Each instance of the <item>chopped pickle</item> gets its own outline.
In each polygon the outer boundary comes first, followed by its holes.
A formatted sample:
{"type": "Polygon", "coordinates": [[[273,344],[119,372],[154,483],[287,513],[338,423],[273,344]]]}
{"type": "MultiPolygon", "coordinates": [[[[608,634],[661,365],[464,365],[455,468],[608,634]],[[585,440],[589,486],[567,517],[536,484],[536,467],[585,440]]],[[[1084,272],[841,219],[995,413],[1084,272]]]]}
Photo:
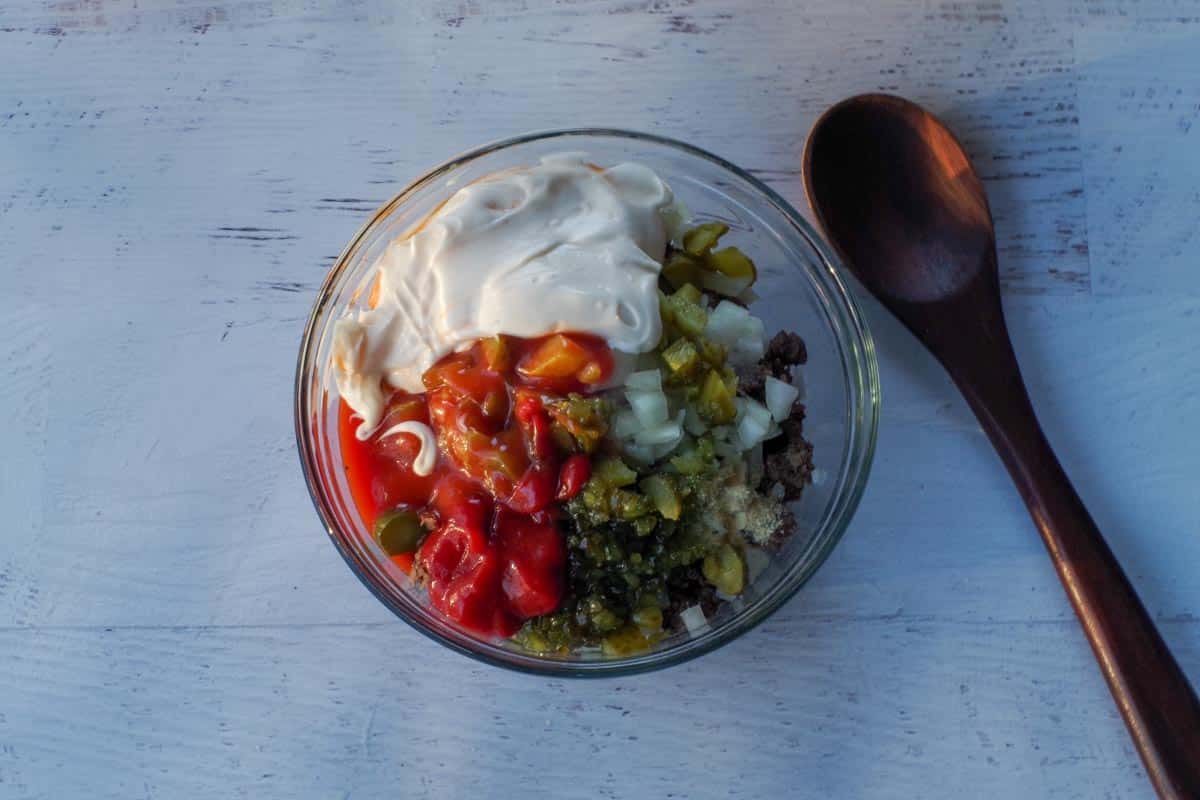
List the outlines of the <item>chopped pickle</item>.
{"type": "Polygon", "coordinates": [[[639,485],[642,490],[652,503],[660,515],[666,519],[676,520],[680,518],[682,507],[679,494],[669,477],[661,474],[654,474],[643,479],[639,485]]]}
{"type": "Polygon", "coordinates": [[[701,387],[697,399],[697,412],[708,422],[719,425],[731,422],[736,417],[736,406],[734,402],[734,396],[721,374],[715,370],[709,370],[701,387]]]}
{"type": "Polygon", "coordinates": [[[694,445],[685,449],[669,460],[671,464],[681,475],[699,475],[707,471],[714,463],[715,453],[711,436],[704,436],[696,441],[694,445]]]}
{"type": "Polygon", "coordinates": [[[724,366],[721,370],[721,377],[730,395],[736,395],[738,384],[738,378],[736,373],[730,366],[724,366]]]}
{"type": "Polygon", "coordinates": [[[687,283],[677,288],[672,297],[694,304],[699,304],[703,296],[702,292],[692,283],[687,283]]]}
{"type": "Polygon", "coordinates": [[[580,612],[587,620],[591,628],[601,634],[611,632],[619,629],[623,623],[622,617],[606,604],[603,599],[594,595],[585,599],[581,605],[580,612]]]}
{"type": "Polygon", "coordinates": [[[415,512],[403,508],[382,514],[376,521],[374,528],[374,538],[389,556],[393,556],[415,552],[427,533],[415,512]]]}
{"type": "Polygon", "coordinates": [[[571,451],[580,450],[586,453],[592,453],[609,430],[610,404],[601,397],[586,397],[576,394],[571,394],[565,399],[546,401],[545,407],[551,418],[551,429],[556,441],[563,450],[571,451]]]}
{"type": "Polygon", "coordinates": [[[697,339],[696,344],[701,358],[711,366],[719,368],[724,366],[728,352],[726,347],[722,345],[707,339],[697,339]]]}
{"type": "Polygon", "coordinates": [[[678,289],[685,285],[694,285],[700,283],[702,268],[694,259],[681,252],[675,252],[668,258],[661,271],[662,276],[672,288],[678,289]]]}
{"type": "Polygon", "coordinates": [[[704,256],[716,245],[718,241],[729,229],[724,223],[712,222],[702,224],[686,232],[683,236],[682,246],[685,252],[693,256],[704,256]]]}
{"type": "Polygon", "coordinates": [[[485,339],[480,342],[481,353],[484,365],[489,370],[495,372],[506,372],[511,365],[511,355],[507,340],[504,336],[499,335],[485,339]]]}
{"type": "Polygon", "coordinates": [[[542,378],[563,378],[573,376],[587,365],[592,358],[587,349],[569,337],[561,334],[555,334],[545,339],[537,349],[525,356],[517,366],[517,372],[525,377],[542,378]]]}
{"type": "Polygon", "coordinates": [[[691,341],[685,338],[680,338],[661,352],[662,359],[674,377],[685,379],[694,373],[701,366],[701,360],[697,349],[691,341]]]}
{"type": "Polygon", "coordinates": [[[639,609],[632,614],[632,619],[635,625],[644,633],[651,634],[661,631],[663,624],[663,616],[662,609],[652,606],[639,609]]]}
{"type": "Polygon", "coordinates": [[[611,504],[613,515],[619,519],[628,520],[633,520],[651,513],[655,510],[654,503],[649,497],[627,489],[615,489],[611,496],[611,504]]]}
{"type": "Polygon", "coordinates": [[[697,303],[681,295],[683,289],[667,298],[665,302],[668,312],[668,318],[682,334],[692,337],[698,337],[703,333],[708,319],[708,313],[705,308],[697,303]]]}
{"type": "Polygon", "coordinates": [[[610,657],[628,656],[648,651],[656,641],[657,636],[648,636],[635,626],[629,626],[602,639],[601,648],[604,655],[610,657]]]}
{"type": "Polygon", "coordinates": [[[601,482],[610,488],[617,488],[627,486],[637,481],[637,473],[629,467],[619,458],[605,458],[593,466],[592,480],[601,482]]]}
{"type": "Polygon", "coordinates": [[[705,263],[721,274],[731,278],[742,279],[749,278],[752,283],[757,277],[755,266],[751,260],[736,247],[728,247],[710,254],[705,263]]]}
{"type": "MultiPolygon", "coordinates": [[[[760,497],[743,453],[731,440],[738,415],[738,376],[728,362],[730,348],[706,337],[711,292],[735,296],[756,279],[754,263],[737,247],[716,248],[728,226],[712,221],[685,232],[680,251],[670,251],[660,274],[659,306],[663,334],[655,351],[637,362],[636,370],[657,370],[668,407],[682,417],[683,433],[665,451],[636,437],[647,428],[619,394],[616,408],[599,399],[576,396],[542,400],[561,451],[593,453],[592,474],[577,494],[563,503],[558,521],[567,551],[564,593],[556,611],[527,620],[514,639],[531,651],[569,654],[582,645],[599,646],[606,657],[623,657],[651,650],[667,632],[681,628],[680,610],[742,594],[749,579],[740,540],[746,535],[737,519],[752,516],[751,501],[760,497]]],[[[523,376],[544,368],[557,375],[559,359],[570,361],[571,352],[544,354],[554,336],[515,366],[523,376]]],[[[590,354],[564,371],[584,384],[603,372],[590,354]]]]}
{"type": "Polygon", "coordinates": [[[639,537],[646,536],[653,532],[657,526],[658,522],[657,518],[652,515],[648,515],[640,518],[633,521],[633,527],[636,533],[639,537]]]}
{"type": "Polygon", "coordinates": [[[702,572],[705,578],[721,593],[728,596],[734,596],[741,593],[745,585],[745,565],[737,550],[727,543],[721,546],[716,552],[705,557],[702,566],[702,572]]]}

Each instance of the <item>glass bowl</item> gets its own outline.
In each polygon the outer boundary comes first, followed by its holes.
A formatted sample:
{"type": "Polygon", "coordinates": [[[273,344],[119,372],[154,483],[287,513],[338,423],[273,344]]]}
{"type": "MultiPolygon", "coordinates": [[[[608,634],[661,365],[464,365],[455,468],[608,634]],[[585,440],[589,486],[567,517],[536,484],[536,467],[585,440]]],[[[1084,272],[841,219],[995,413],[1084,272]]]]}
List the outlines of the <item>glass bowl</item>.
{"type": "Polygon", "coordinates": [[[305,330],[299,354],[295,390],[295,425],[302,467],[315,506],[336,548],[361,581],[393,612],[421,632],[455,650],[488,663],[523,671],[562,676],[600,676],[636,673],[679,663],[717,648],[760,623],[808,581],[842,536],[863,492],[873,454],[878,417],[879,385],[873,342],[856,305],[843,282],[835,256],[794,208],[762,182],[722,159],[693,146],[662,137],[619,130],[581,129],[529,134],[481,147],[433,169],[380,208],[345,248],[321,288],[305,330]],[[376,260],[389,242],[421,221],[460,187],[494,171],[537,163],[542,156],[563,151],[584,152],[591,161],[606,166],[628,161],[644,164],[662,176],[691,211],[694,220],[721,220],[732,228],[725,241],[749,253],[760,269],[752,311],[764,320],[769,335],[782,328],[800,332],[807,344],[809,360],[802,373],[808,408],[805,432],[814,446],[815,481],[793,507],[800,528],[738,598],[722,605],[704,630],[670,635],[647,654],[607,659],[598,651],[566,656],[533,654],[510,642],[491,640],[464,630],[431,608],[421,590],[383,554],[356,511],[344,474],[338,439],[337,415],[338,397],[330,366],[333,323],[355,304],[376,260]]]}

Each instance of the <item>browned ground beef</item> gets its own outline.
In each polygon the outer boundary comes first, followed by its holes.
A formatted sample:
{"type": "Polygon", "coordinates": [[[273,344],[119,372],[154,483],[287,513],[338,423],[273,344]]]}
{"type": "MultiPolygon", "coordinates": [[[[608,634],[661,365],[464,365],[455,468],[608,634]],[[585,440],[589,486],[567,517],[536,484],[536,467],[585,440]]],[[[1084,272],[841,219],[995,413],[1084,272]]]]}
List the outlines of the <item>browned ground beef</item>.
{"type": "Polygon", "coordinates": [[[763,358],[753,366],[739,372],[739,388],[748,395],[760,401],[764,399],[765,381],[767,377],[773,377],[786,382],[791,382],[793,367],[807,362],[807,351],[804,341],[798,334],[788,331],[780,331],[767,344],[763,358]]]}
{"type": "MultiPolygon", "coordinates": [[[[759,487],[760,491],[782,497],[783,501],[791,502],[800,498],[805,487],[810,483],[813,469],[813,447],[803,436],[803,423],[806,413],[805,405],[798,400],[792,408],[790,417],[781,423],[782,434],[764,443],[764,474],[759,487]]],[[[750,370],[741,375],[739,385],[748,395],[763,401],[766,377],[773,377],[788,382],[792,380],[793,368],[807,362],[807,351],[803,339],[795,332],[781,331],[775,335],[767,345],[763,358],[750,370]]],[[[795,531],[797,524],[793,514],[788,510],[781,525],[769,541],[768,547],[778,547],[795,531]]]]}
{"type": "Polygon", "coordinates": [[[782,487],[784,501],[794,501],[802,495],[804,487],[810,483],[813,470],[812,445],[803,437],[804,404],[798,401],[792,408],[791,416],[781,424],[783,434],[764,443],[764,473],[762,489],[770,493],[776,485],[782,487]]]}

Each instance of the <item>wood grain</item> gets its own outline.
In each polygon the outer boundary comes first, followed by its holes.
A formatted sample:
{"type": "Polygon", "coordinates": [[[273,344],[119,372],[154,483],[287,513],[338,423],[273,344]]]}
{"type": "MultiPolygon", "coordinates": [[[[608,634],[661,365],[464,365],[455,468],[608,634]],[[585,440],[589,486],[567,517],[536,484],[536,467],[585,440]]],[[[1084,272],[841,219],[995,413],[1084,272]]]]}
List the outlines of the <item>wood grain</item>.
{"type": "Polygon", "coordinates": [[[1194,2],[821,2],[638,0],[460,3],[35,0],[0,6],[0,409],[15,423],[0,428],[0,645],[0,797],[32,798],[246,796],[464,795],[486,776],[499,791],[526,785],[535,768],[551,770],[564,797],[628,796],[640,775],[665,797],[760,796],[802,789],[811,797],[1147,797],[1144,777],[1016,494],[952,385],[899,326],[866,301],[884,372],[884,413],[873,478],[850,533],[810,586],[763,630],[697,664],[635,682],[557,685],[476,668],[391,621],[324,542],[303,486],[292,443],[290,398],[295,349],[316,285],[369,211],[431,165],[483,141],[536,128],[608,123],[684,137],[748,167],[799,203],[799,155],[806,127],[834,99],[872,89],[908,94],[948,118],[981,166],[997,219],[1007,316],[1036,408],[1066,468],[1193,681],[1200,679],[1200,526],[1194,422],[1200,415],[1200,297],[1194,277],[1196,128],[1182,128],[1198,83],[1193,43],[1200,20],[1194,2]],[[588,732],[625,769],[597,774],[588,732]],[[1140,100],[1148,90],[1177,99],[1173,109],[1140,100]],[[462,773],[458,747],[466,747],[479,765],[462,773]],[[1048,681],[1043,673],[1064,664],[1071,679],[1048,681]]]}

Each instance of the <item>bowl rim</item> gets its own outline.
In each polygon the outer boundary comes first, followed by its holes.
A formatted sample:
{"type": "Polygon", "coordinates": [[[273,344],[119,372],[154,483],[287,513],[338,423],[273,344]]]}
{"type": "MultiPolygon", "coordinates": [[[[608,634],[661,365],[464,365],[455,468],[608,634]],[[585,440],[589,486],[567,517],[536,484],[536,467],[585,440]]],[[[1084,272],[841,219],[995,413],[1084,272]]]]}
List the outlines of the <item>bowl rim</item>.
{"type": "Polygon", "coordinates": [[[409,183],[376,210],[346,244],[320,286],[302,333],[294,383],[294,420],[297,451],[309,496],[334,546],[355,575],[381,603],[412,628],[431,639],[478,662],[522,673],[551,677],[620,677],[663,669],[709,653],[756,627],[794,596],[820,568],[844,534],[860,502],[870,474],[877,439],[880,399],[879,375],[874,342],[861,311],[841,275],[838,257],[816,230],[785,198],[746,170],[698,146],[662,135],[610,127],[578,127],[535,131],[488,142],[444,161],[409,183]],[[339,536],[340,527],[327,509],[314,461],[315,444],[306,425],[312,410],[306,388],[313,364],[317,326],[350,259],[370,232],[411,196],[454,169],[498,151],[534,142],[571,137],[597,137],[635,140],[668,147],[709,162],[750,185],[781,213],[818,256],[823,277],[830,283],[839,302],[841,322],[857,358],[839,358],[848,380],[857,384],[858,405],[849,404],[852,423],[859,431],[851,445],[851,461],[846,470],[847,484],[828,520],[829,534],[802,572],[778,583],[786,585],[759,598],[739,624],[718,627],[692,647],[686,645],[635,656],[585,662],[545,659],[532,654],[506,653],[512,660],[470,647],[415,619],[370,578],[358,563],[358,557],[339,536]]]}

